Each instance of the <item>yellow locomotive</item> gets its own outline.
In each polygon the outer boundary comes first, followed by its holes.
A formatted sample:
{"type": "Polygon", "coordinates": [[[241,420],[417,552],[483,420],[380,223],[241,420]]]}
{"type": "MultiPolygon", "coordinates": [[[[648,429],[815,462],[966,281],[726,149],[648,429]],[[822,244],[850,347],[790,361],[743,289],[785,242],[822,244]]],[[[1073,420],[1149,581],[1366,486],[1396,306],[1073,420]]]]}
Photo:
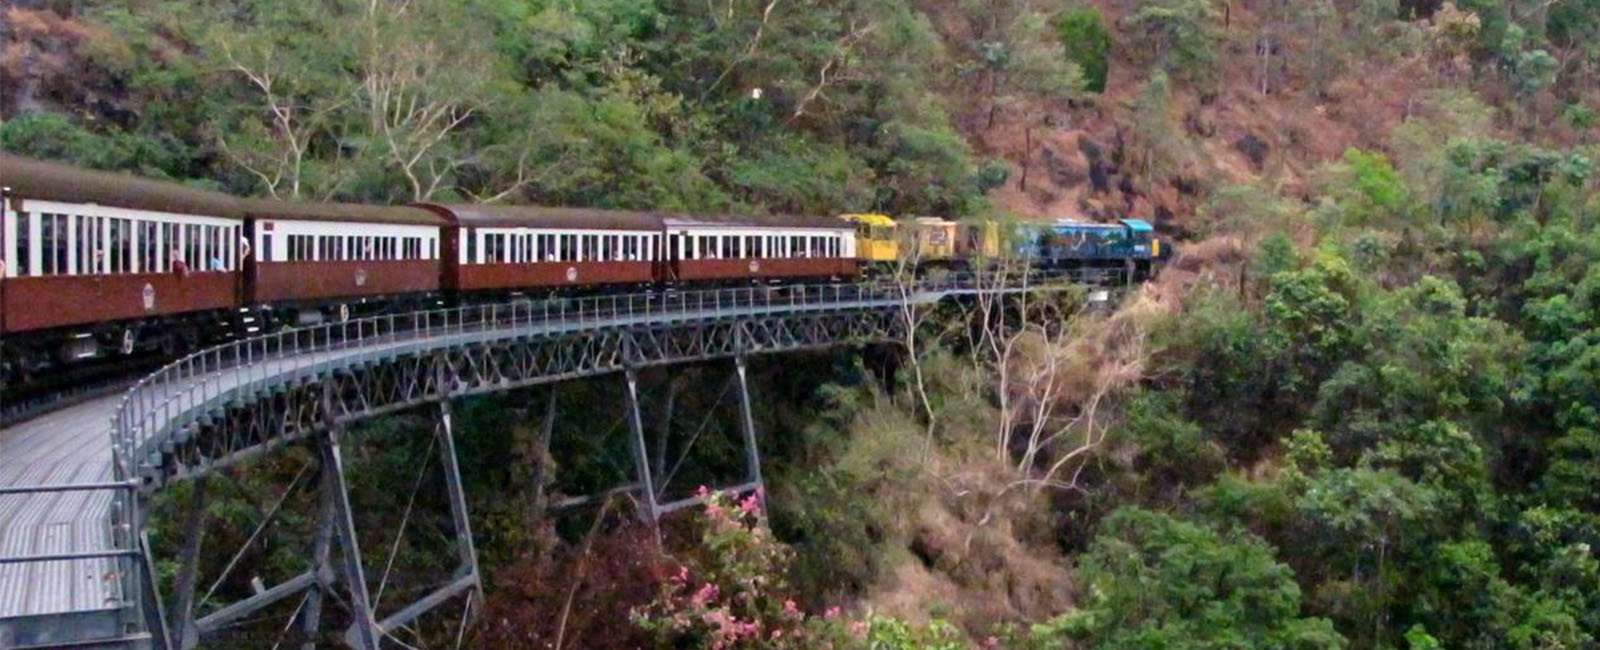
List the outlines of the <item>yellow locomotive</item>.
{"type": "Polygon", "coordinates": [[[917,217],[897,222],[887,215],[876,213],[840,214],[841,219],[855,224],[857,257],[869,265],[892,265],[897,263],[903,253],[918,264],[943,265],[966,262],[975,257],[992,259],[1000,255],[1000,226],[994,222],[966,223],[935,217],[917,217]]]}

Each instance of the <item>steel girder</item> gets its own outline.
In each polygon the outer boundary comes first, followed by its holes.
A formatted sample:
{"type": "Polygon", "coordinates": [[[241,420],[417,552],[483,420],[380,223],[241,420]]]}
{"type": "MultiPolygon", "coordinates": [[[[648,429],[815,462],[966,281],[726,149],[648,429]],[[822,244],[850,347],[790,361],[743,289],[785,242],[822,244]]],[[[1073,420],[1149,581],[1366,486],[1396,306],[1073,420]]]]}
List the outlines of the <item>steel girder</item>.
{"type": "Polygon", "coordinates": [[[444,399],[593,376],[637,368],[853,344],[894,341],[903,338],[905,323],[893,307],[803,312],[626,327],[605,327],[560,333],[525,333],[500,339],[421,351],[409,348],[384,359],[366,357],[345,365],[319,368],[318,374],[288,373],[280,383],[257,387],[215,401],[149,459],[144,491],[154,491],[171,481],[200,476],[272,449],[325,432],[331,422],[341,424],[444,399]]]}

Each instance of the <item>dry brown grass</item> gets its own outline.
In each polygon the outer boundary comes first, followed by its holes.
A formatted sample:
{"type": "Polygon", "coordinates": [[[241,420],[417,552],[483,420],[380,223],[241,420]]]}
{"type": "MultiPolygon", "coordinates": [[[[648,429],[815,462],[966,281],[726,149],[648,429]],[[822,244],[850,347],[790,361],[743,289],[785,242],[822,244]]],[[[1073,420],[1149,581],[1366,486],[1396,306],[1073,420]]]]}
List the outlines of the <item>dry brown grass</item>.
{"type": "Polygon", "coordinates": [[[1008,468],[982,459],[956,459],[940,456],[930,461],[930,487],[909,511],[903,552],[885,578],[866,595],[863,607],[917,622],[939,617],[948,619],[979,639],[1000,624],[1043,620],[1072,605],[1071,571],[1051,543],[1046,503],[1028,490],[1008,490],[1013,476],[1008,468]]]}

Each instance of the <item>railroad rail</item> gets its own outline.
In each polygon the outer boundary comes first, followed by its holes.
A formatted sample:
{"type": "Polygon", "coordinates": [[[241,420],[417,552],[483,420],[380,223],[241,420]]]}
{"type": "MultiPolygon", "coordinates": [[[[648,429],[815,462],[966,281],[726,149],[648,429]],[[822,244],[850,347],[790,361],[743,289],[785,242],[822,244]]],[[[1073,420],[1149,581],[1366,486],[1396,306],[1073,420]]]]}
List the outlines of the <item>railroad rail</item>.
{"type": "MultiPolygon", "coordinates": [[[[1121,285],[1118,272],[1092,268],[1066,277],[1029,276],[1000,287],[961,274],[922,280],[911,286],[878,283],[768,286],[513,301],[363,318],[237,340],[180,358],[142,379],[119,398],[102,398],[39,419],[24,433],[0,432],[0,647],[74,647],[185,648],[242,617],[289,596],[346,586],[352,620],[345,639],[352,647],[377,648],[384,634],[458,594],[477,592],[479,576],[455,466],[449,404],[456,397],[611,373],[626,374],[641,492],[650,518],[682,505],[657,503],[639,428],[633,374],[641,367],[724,358],[736,358],[742,392],[745,356],[897,339],[904,333],[901,309],[983,292],[1013,292],[1072,284],[1121,285]],[[192,616],[196,543],[184,545],[174,612],[165,612],[145,531],[148,498],[171,484],[200,477],[279,446],[313,441],[321,452],[325,498],[313,564],[302,576],[197,620],[192,616]],[[339,458],[339,432],[352,421],[431,403],[437,404],[453,515],[460,540],[461,566],[450,584],[381,619],[368,603],[339,458]],[[42,473],[8,450],[58,456],[57,468],[42,473]],[[56,517],[73,525],[70,540],[45,539],[56,517]],[[97,446],[84,433],[95,416],[111,425],[97,446]],[[336,539],[344,557],[336,562],[327,557],[336,539]]],[[[743,404],[753,483],[760,482],[746,395],[743,404]]]]}

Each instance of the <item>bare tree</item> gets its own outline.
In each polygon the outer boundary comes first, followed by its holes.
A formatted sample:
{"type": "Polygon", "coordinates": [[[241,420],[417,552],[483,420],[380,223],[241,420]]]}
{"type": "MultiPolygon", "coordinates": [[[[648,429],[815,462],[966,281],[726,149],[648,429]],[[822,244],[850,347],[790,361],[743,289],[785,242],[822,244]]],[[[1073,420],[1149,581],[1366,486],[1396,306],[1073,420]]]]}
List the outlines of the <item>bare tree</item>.
{"type": "Polygon", "coordinates": [[[435,194],[460,161],[450,149],[450,140],[481,108],[480,91],[492,69],[493,58],[479,40],[443,32],[455,23],[446,16],[429,14],[448,10],[448,2],[381,3],[374,0],[363,18],[364,54],[361,64],[361,98],[369,120],[372,136],[380,147],[386,160],[406,178],[414,201],[423,201],[435,194]]]}
{"type": "MultiPolygon", "coordinates": [[[[272,198],[301,198],[306,184],[305,172],[311,139],[326,125],[330,118],[349,105],[349,99],[341,94],[320,92],[316,75],[293,54],[254,34],[238,35],[227,29],[218,29],[208,40],[220,53],[227,71],[243,77],[260,95],[262,121],[246,120],[238,133],[217,133],[217,142],[230,161],[258,179],[272,198]]],[[[338,188],[336,182],[324,192],[329,195],[338,188]]]]}
{"type": "Polygon", "coordinates": [[[896,229],[899,251],[890,279],[899,298],[898,312],[904,332],[901,342],[913,375],[913,390],[926,420],[924,458],[931,452],[937,417],[929,396],[922,362],[924,354],[936,344],[937,336],[932,340],[923,337],[931,311],[931,305],[920,302],[919,270],[921,258],[920,247],[915,245],[916,229],[908,224],[896,229]]]}
{"type": "Polygon", "coordinates": [[[1141,297],[1129,308],[1107,317],[1076,314],[1073,304],[1082,294],[1029,285],[1028,260],[1007,260],[973,267],[979,285],[997,290],[979,292],[969,309],[967,333],[972,365],[978,375],[989,378],[997,413],[993,438],[994,459],[1017,472],[1016,486],[1075,488],[1084,461],[1105,442],[1107,431],[1104,405],[1118,392],[1140,380],[1148,357],[1145,300],[1141,297]],[[1025,290],[1006,294],[996,289],[1016,284],[1025,290]]]}

